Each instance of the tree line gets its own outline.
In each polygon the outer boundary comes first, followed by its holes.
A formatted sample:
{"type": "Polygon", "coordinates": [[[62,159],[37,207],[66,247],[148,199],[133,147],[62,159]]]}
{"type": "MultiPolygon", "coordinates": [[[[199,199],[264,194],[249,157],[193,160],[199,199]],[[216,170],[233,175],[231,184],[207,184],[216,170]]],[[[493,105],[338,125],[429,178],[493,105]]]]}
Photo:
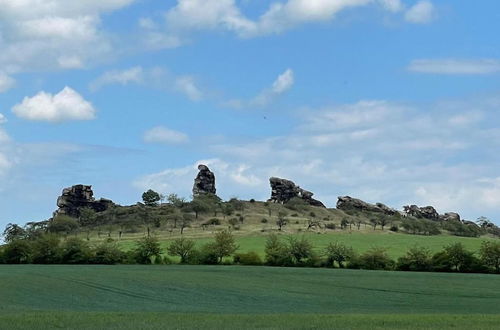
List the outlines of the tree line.
{"type": "Polygon", "coordinates": [[[283,237],[272,233],[267,237],[264,248],[265,254],[263,259],[255,252],[237,253],[239,248],[232,233],[226,230],[217,233],[211,242],[198,246],[195,241],[184,237],[172,240],[164,251],[156,237],[146,236],[136,242],[135,248],[128,252],[122,251],[114,240],[110,239],[95,245],[79,238],[72,237],[62,240],[57,236],[49,234],[40,236],[35,239],[15,239],[0,248],[0,263],[11,264],[172,264],[174,257],[179,264],[204,264],[217,265],[224,264],[247,265],[260,265],[286,267],[317,267],[380,270],[479,273],[500,273],[500,242],[484,241],[477,253],[467,250],[460,242],[446,246],[440,251],[433,253],[425,247],[415,246],[409,249],[404,256],[393,260],[384,248],[376,247],[362,253],[358,252],[341,242],[332,242],[320,250],[315,248],[311,241],[305,237],[289,236],[283,237]]]}

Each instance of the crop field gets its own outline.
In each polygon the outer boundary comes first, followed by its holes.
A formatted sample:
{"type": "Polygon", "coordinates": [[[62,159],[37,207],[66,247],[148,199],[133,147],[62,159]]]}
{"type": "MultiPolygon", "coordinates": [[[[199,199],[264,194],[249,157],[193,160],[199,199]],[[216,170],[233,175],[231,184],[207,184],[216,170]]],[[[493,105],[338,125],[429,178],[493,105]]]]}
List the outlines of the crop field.
{"type": "Polygon", "coordinates": [[[324,269],[227,266],[139,266],[135,265],[109,266],[82,266],[2,265],[0,269],[0,329],[44,329],[48,328],[97,329],[207,328],[214,329],[252,328],[285,329],[302,328],[385,329],[497,329],[500,321],[500,276],[491,275],[393,272],[324,269]]]}

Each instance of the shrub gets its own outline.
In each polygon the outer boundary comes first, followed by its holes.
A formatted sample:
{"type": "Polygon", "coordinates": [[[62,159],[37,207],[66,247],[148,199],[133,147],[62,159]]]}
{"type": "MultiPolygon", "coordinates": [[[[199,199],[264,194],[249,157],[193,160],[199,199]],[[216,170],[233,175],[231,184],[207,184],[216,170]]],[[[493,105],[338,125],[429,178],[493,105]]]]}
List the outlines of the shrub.
{"type": "Polygon", "coordinates": [[[268,223],[268,219],[266,218],[262,218],[261,221],[261,223],[268,223]]]}
{"type": "Polygon", "coordinates": [[[213,219],[210,219],[203,224],[205,225],[220,225],[221,223],[220,219],[216,218],[211,218],[213,219]]]}
{"type": "Polygon", "coordinates": [[[61,262],[61,258],[62,250],[60,247],[60,240],[57,236],[51,235],[45,235],[40,237],[33,242],[33,263],[38,264],[56,264],[61,262]]]}
{"type": "Polygon", "coordinates": [[[252,198],[252,200],[251,198],[249,202],[251,203],[255,203],[255,199],[252,198]]]}
{"type": "Polygon", "coordinates": [[[336,224],[332,223],[325,223],[324,227],[328,229],[335,230],[336,228],[336,224]]]}
{"type": "Polygon", "coordinates": [[[235,254],[234,259],[233,259],[235,264],[246,265],[261,265],[262,261],[259,255],[255,252],[251,251],[252,252],[235,254]]]}
{"type": "Polygon", "coordinates": [[[448,222],[443,222],[442,225],[443,229],[449,231],[452,235],[466,237],[478,237],[483,234],[483,230],[478,226],[474,225],[466,224],[459,221],[446,221],[448,222]]]}
{"type": "Polygon", "coordinates": [[[399,231],[399,227],[396,225],[392,225],[389,230],[393,232],[397,232],[399,231]]]}
{"type": "Polygon", "coordinates": [[[78,221],[75,219],[65,215],[58,215],[49,222],[48,227],[49,232],[54,233],[64,233],[68,234],[74,232],[79,226],[78,221]]]}
{"type": "Polygon", "coordinates": [[[186,238],[182,237],[183,238],[176,239],[171,243],[167,250],[170,256],[179,256],[181,259],[181,263],[188,263],[188,260],[192,259],[191,257],[195,250],[195,242],[186,238]]]}
{"type": "Polygon", "coordinates": [[[364,269],[373,270],[393,270],[395,263],[387,254],[385,249],[376,247],[362,254],[361,256],[352,258],[349,264],[350,268],[364,269]]]}
{"type": "Polygon", "coordinates": [[[435,254],[432,259],[433,263],[434,270],[439,271],[454,272],[475,272],[484,271],[484,267],[471,251],[466,250],[462,243],[455,243],[445,247],[443,250],[435,254]]]}
{"type": "Polygon", "coordinates": [[[134,252],[134,258],[137,263],[144,264],[148,264],[153,263],[155,259],[161,255],[161,249],[160,245],[158,241],[155,237],[145,237],[137,242],[137,246],[134,252]]]}
{"type": "Polygon", "coordinates": [[[31,243],[30,241],[17,239],[11,241],[3,247],[3,262],[7,264],[26,264],[31,262],[32,258],[32,251],[33,251],[31,243]]]}
{"type": "Polygon", "coordinates": [[[301,198],[297,197],[293,197],[287,202],[283,205],[287,208],[294,211],[302,211],[308,209],[309,209],[309,204],[301,198]]]}
{"type": "Polygon", "coordinates": [[[62,263],[69,264],[87,264],[91,259],[92,255],[90,247],[89,248],[88,243],[78,238],[69,238],[62,244],[61,259],[62,263]]]}
{"type": "Polygon", "coordinates": [[[289,237],[288,241],[288,245],[289,253],[291,256],[294,264],[299,265],[304,265],[306,264],[311,265],[313,262],[313,260],[316,261],[316,256],[313,250],[312,243],[304,237],[298,239],[295,237],[289,237]]]}
{"type": "Polygon", "coordinates": [[[239,222],[238,218],[232,218],[228,220],[229,225],[234,229],[236,225],[237,226],[239,223],[239,222]]]}
{"type": "Polygon", "coordinates": [[[405,271],[431,271],[433,266],[432,261],[432,256],[430,250],[426,248],[422,247],[415,246],[407,251],[406,255],[398,259],[397,264],[397,269],[405,271]]]}
{"type": "Polygon", "coordinates": [[[349,262],[354,256],[354,252],[352,247],[348,247],[342,243],[338,242],[331,243],[325,248],[324,253],[326,257],[326,265],[329,267],[334,266],[336,261],[340,268],[344,268],[344,262],[349,262]]]}
{"type": "Polygon", "coordinates": [[[291,255],[288,250],[286,245],[281,241],[277,235],[272,234],[266,239],[265,254],[265,264],[272,266],[287,266],[293,264],[292,260],[291,255]]]}
{"type": "Polygon", "coordinates": [[[104,242],[95,247],[94,254],[92,259],[92,263],[99,264],[117,264],[125,262],[127,255],[122,251],[118,247],[115,242],[104,242]]]}
{"type": "Polygon", "coordinates": [[[201,264],[214,265],[219,264],[219,258],[217,254],[216,253],[216,249],[214,245],[214,243],[208,243],[204,245],[203,245],[197,254],[196,263],[201,264]]]}
{"type": "Polygon", "coordinates": [[[480,256],[483,263],[487,266],[492,268],[495,272],[500,273],[500,242],[483,242],[480,249],[480,256]]]}

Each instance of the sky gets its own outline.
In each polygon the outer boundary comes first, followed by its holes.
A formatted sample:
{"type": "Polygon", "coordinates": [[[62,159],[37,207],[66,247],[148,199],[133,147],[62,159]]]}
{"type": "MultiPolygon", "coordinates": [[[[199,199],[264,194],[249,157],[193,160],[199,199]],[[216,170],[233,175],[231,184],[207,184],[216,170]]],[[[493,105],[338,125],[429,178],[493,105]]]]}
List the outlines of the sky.
{"type": "Polygon", "coordinates": [[[105,197],[123,205],[135,204],[147,188],[189,198],[198,163],[207,164],[216,175],[218,196],[263,200],[270,198],[269,176],[291,179],[330,207],[334,207],[338,196],[349,195],[372,203],[381,202],[398,209],[407,204],[432,205],[441,213],[457,212],[470,221],[484,215],[500,225],[500,16],[500,3],[495,0],[472,1],[458,0],[227,0],[93,0],[69,2],[64,0],[0,0],[0,228],[9,222],[22,223],[50,218],[62,189],[75,184],[92,184],[96,198],[105,197]]]}

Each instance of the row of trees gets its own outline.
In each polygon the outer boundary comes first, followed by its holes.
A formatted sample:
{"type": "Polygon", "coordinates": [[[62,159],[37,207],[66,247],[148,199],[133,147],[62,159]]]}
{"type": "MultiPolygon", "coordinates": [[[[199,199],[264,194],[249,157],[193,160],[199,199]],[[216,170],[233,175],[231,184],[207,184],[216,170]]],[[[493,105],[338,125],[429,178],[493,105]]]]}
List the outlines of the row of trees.
{"type": "Polygon", "coordinates": [[[194,241],[183,237],[173,240],[164,251],[155,237],[145,237],[137,242],[135,249],[128,252],[122,251],[112,239],[93,246],[86,241],[76,238],[69,238],[62,241],[56,236],[48,234],[33,240],[16,239],[3,246],[0,250],[0,263],[17,264],[27,263],[50,264],[116,264],[120,263],[159,264],[168,264],[173,262],[168,256],[177,257],[181,264],[229,264],[301,267],[318,267],[381,270],[459,272],[500,273],[500,242],[484,241],[477,255],[468,250],[460,243],[450,244],[437,253],[432,253],[429,249],[416,246],[409,249],[405,255],[394,261],[383,248],[373,248],[363,253],[358,253],[352,248],[340,242],[332,242],[320,251],[313,246],[312,242],[304,237],[289,236],[284,239],[274,234],[268,236],[265,246],[265,257],[263,261],[256,252],[236,253],[238,247],[232,234],[228,231],[222,231],[217,233],[212,241],[198,247],[194,241]]]}

